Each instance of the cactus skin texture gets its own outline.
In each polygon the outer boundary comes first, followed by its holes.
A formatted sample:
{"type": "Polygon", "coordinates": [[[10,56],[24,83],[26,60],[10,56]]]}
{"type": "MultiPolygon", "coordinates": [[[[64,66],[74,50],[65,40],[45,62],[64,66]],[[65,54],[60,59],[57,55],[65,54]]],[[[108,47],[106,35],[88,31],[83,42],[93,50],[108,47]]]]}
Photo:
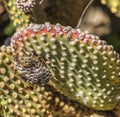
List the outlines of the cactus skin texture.
{"type": "Polygon", "coordinates": [[[3,0],[4,3],[7,11],[9,14],[11,20],[13,24],[16,29],[17,30],[18,30],[23,27],[27,27],[29,24],[33,22],[33,19],[31,14],[30,13],[26,13],[21,10],[22,9],[17,8],[16,1],[17,0],[3,0]]]}
{"type": "Polygon", "coordinates": [[[51,87],[48,85],[40,87],[35,85],[35,89],[33,84],[33,86],[28,83],[25,83],[18,75],[13,72],[14,67],[13,62],[14,64],[13,54],[12,56],[11,50],[9,46],[5,47],[6,46],[2,46],[0,49],[0,117],[26,117],[97,117],[95,116],[102,117],[113,117],[114,114],[112,112],[108,112],[96,111],[85,107],[77,102],[72,101],[66,97],[57,92],[51,87]]]}
{"type": "Polygon", "coordinates": [[[120,0],[113,0],[115,1],[111,0],[101,0],[101,3],[108,6],[110,8],[111,12],[115,14],[116,16],[120,17],[120,0]]]}
{"type": "Polygon", "coordinates": [[[25,83],[18,75],[13,72],[14,67],[13,62],[14,64],[13,54],[12,56],[11,50],[9,46],[5,47],[6,46],[2,46],[0,49],[0,117],[19,117],[17,116],[24,117],[97,117],[113,117],[114,115],[115,114],[111,111],[112,112],[97,111],[87,108],[77,102],[72,101],[66,97],[57,92],[51,87],[47,85],[42,87],[36,86],[36,88],[28,83],[25,83]]]}
{"type": "MultiPolygon", "coordinates": [[[[0,106],[3,101],[3,100],[1,97],[3,97],[7,103],[5,111],[6,115],[9,115],[9,117],[18,117],[16,116],[25,117],[55,117],[60,115],[61,117],[74,116],[79,117],[81,116],[81,112],[83,111],[79,104],[70,100],[64,96],[56,92],[54,89],[47,85],[48,86],[42,87],[37,87],[33,90],[28,89],[24,83],[18,76],[18,75],[13,72],[14,67],[13,62],[14,64],[13,54],[12,56],[11,50],[9,46],[7,47],[3,46],[0,48],[0,106]]],[[[0,115],[1,117],[2,115],[0,113],[0,115]]],[[[2,108],[3,104],[1,107],[0,108],[2,108]]],[[[2,113],[1,111],[0,112],[1,113],[2,113]]]]}
{"type": "MultiPolygon", "coordinates": [[[[35,58],[34,53],[45,61],[45,65],[48,67],[52,74],[52,78],[49,83],[52,86],[58,91],[73,100],[80,102],[88,107],[93,108],[97,110],[112,110],[115,106],[119,100],[120,90],[119,92],[120,86],[120,59],[118,54],[114,51],[112,46],[106,44],[106,42],[101,40],[97,37],[86,32],[81,32],[80,30],[62,26],[60,24],[52,25],[48,23],[38,25],[36,24],[32,24],[28,27],[18,32],[12,37],[11,46],[14,56],[20,57],[23,56],[30,57],[31,53],[34,55],[30,58],[35,58]]],[[[15,64],[17,66],[17,60],[15,64]]],[[[18,68],[18,74],[20,71],[18,68]]],[[[22,61],[21,64],[22,66],[22,61]]]]}

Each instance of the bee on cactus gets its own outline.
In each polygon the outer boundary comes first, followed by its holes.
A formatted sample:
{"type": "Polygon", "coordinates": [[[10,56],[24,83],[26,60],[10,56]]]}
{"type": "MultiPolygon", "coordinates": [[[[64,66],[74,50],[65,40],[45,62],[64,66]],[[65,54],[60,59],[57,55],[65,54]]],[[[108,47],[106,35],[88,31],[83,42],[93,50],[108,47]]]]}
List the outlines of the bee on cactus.
{"type": "Polygon", "coordinates": [[[73,100],[80,102],[85,105],[92,108],[99,110],[110,110],[114,108],[119,99],[118,100],[120,85],[120,59],[119,54],[115,52],[112,46],[107,44],[106,42],[99,39],[99,37],[93,35],[88,33],[89,32],[84,32],[79,29],[74,29],[69,26],[66,27],[59,24],[53,25],[48,22],[44,24],[32,24],[27,28],[22,29],[13,36],[11,42],[11,46],[13,55],[19,57],[24,56],[18,60],[20,61],[16,61],[16,69],[22,72],[20,76],[25,80],[37,84],[42,84],[44,79],[44,85],[47,81],[48,84],[52,86],[58,91],[73,100]],[[48,60],[52,62],[52,64],[47,64],[49,63],[44,60],[48,60]],[[36,53],[31,57],[29,53],[36,53]],[[39,55],[44,61],[46,62],[42,62],[40,58],[39,60],[39,55]],[[48,79],[50,80],[49,83],[48,79]]]}
{"type": "MultiPolygon", "coordinates": [[[[12,37],[10,51],[12,50],[12,54],[8,55],[5,51],[5,46],[2,50],[3,50],[1,54],[1,70],[0,68],[1,76],[0,89],[2,92],[2,96],[4,93],[7,97],[9,105],[8,106],[8,113],[14,116],[14,114],[17,116],[48,116],[79,116],[83,117],[82,112],[85,108],[85,110],[92,110],[98,112],[95,110],[110,110],[114,109],[116,105],[120,100],[120,62],[120,58],[119,54],[115,52],[112,46],[107,44],[106,42],[99,39],[99,37],[92,34],[90,34],[86,31],[82,31],[79,29],[81,20],[79,20],[77,27],[73,28],[69,26],[65,26],[58,24],[54,25],[47,22],[44,24],[30,24],[29,27],[21,29],[12,37]],[[13,64],[8,66],[10,63],[9,58],[11,58],[13,64]],[[25,89],[29,88],[32,90],[37,89],[34,91],[29,91],[25,89]],[[13,73],[14,68],[17,73],[13,73]],[[38,84],[42,87],[37,87],[38,84]],[[23,82],[24,79],[27,82],[23,82]],[[22,111],[23,115],[20,115],[22,111]],[[14,60],[12,58],[14,55],[14,60]],[[21,81],[20,77],[23,79],[21,81]],[[82,106],[85,105],[86,107],[82,106]]],[[[20,9],[19,15],[15,15],[17,18],[17,23],[21,24],[18,19],[21,14],[21,10],[25,15],[30,14],[37,16],[38,21],[39,19],[40,13],[34,14],[38,10],[39,4],[42,4],[44,0],[17,0],[18,12],[20,9]]],[[[52,13],[55,17],[54,10],[54,5],[56,8],[56,0],[53,4],[46,6],[47,7],[42,6],[45,12],[52,13]]],[[[72,5],[73,1],[68,1],[71,5],[76,6],[79,2],[79,1],[72,5]]],[[[28,23],[31,20],[30,16],[28,21],[24,16],[21,22],[23,22],[25,18],[28,23]]],[[[63,8],[58,1],[59,6],[64,10],[64,6],[63,8]]],[[[56,9],[55,11],[57,16],[60,16],[58,13],[56,9]]],[[[8,6],[10,7],[12,3],[16,3],[12,1],[8,6]]],[[[17,11],[15,6],[13,14],[17,11]]],[[[93,116],[93,115],[88,114],[88,111],[83,113],[93,116]]],[[[48,4],[52,0],[48,0],[46,3],[48,4]]],[[[68,23],[72,19],[68,20],[65,18],[68,23]]],[[[33,17],[36,23],[37,22],[36,18],[33,17]]],[[[64,20],[65,19],[61,16],[60,19],[64,20]]],[[[89,0],[92,1],[87,5],[89,6],[93,0],[89,0]]],[[[74,9],[72,9],[72,13],[74,14],[74,9]]],[[[72,16],[70,12],[66,13],[69,14],[72,16]]],[[[16,18],[12,17],[11,19],[16,19],[16,18]]],[[[115,115],[109,114],[113,117],[115,115]]],[[[65,9],[67,9],[65,3],[65,9]]],[[[106,113],[106,111],[102,111],[106,113]]]]}
{"type": "Polygon", "coordinates": [[[42,58],[36,57],[32,55],[28,56],[20,56],[15,58],[15,62],[16,61],[14,68],[18,70],[19,74],[23,74],[21,76],[22,79],[30,83],[30,84],[34,84],[45,85],[52,77],[51,73],[46,66],[45,67],[44,60],[42,58]]]}

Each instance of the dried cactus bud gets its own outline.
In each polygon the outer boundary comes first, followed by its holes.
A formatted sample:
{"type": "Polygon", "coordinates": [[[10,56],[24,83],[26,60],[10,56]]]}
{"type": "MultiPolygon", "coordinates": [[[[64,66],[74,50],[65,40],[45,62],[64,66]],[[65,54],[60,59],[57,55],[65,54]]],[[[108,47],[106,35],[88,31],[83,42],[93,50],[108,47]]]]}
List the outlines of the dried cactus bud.
{"type": "Polygon", "coordinates": [[[21,9],[25,12],[29,12],[33,9],[31,8],[34,8],[36,3],[35,0],[17,0],[17,7],[21,9]]]}
{"type": "Polygon", "coordinates": [[[52,86],[57,90],[66,96],[73,100],[80,102],[88,107],[90,107],[99,110],[110,110],[114,108],[116,104],[119,100],[118,98],[120,95],[120,58],[118,54],[114,51],[112,46],[106,44],[106,42],[101,40],[97,37],[93,35],[86,32],[83,32],[77,29],[74,29],[68,26],[68,27],[61,26],[60,24],[52,25],[48,23],[43,24],[32,24],[27,28],[23,29],[15,34],[12,38],[11,46],[14,56],[18,57],[22,55],[26,56],[30,56],[30,53],[36,53],[37,56],[41,56],[45,61],[46,65],[51,72],[53,77],[49,83],[52,86]]]}
{"type": "Polygon", "coordinates": [[[0,110],[0,117],[6,116],[13,117],[11,116],[18,117],[18,116],[25,117],[30,117],[28,116],[37,117],[42,116],[47,117],[51,116],[53,117],[61,115],[62,116],[71,116],[81,115],[81,111],[84,113],[86,113],[86,108],[84,111],[83,106],[82,106],[75,102],[74,102],[62,95],[57,92],[51,87],[47,85],[47,86],[36,87],[34,90],[27,89],[22,79],[19,78],[18,74],[15,74],[13,65],[14,61],[12,53],[10,47],[3,46],[1,47],[0,48],[0,110]]]}

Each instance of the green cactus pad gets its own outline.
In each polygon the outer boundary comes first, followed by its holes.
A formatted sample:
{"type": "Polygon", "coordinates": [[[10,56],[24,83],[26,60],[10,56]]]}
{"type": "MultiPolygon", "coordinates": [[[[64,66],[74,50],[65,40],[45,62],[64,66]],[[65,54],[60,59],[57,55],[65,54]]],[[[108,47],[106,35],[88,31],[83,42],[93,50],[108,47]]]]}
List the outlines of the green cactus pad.
{"type": "Polygon", "coordinates": [[[11,50],[9,46],[8,47],[2,46],[0,49],[0,117],[46,117],[87,117],[95,116],[104,117],[113,117],[114,114],[111,112],[104,112],[92,110],[83,106],[76,102],[72,101],[68,98],[62,95],[57,92],[51,87],[47,85],[48,86],[37,87],[36,85],[32,85],[21,80],[18,75],[13,72],[13,62],[14,64],[13,56],[11,52],[11,50]]]}
{"type": "Polygon", "coordinates": [[[9,46],[8,47],[2,46],[0,49],[0,117],[4,114],[4,117],[19,117],[17,116],[24,117],[55,117],[60,115],[62,117],[74,116],[78,117],[79,116],[80,117],[82,113],[86,114],[89,113],[82,108],[84,107],[78,104],[79,103],[74,102],[62,95],[57,92],[51,87],[47,85],[48,86],[37,87],[35,88],[29,84],[24,82],[18,75],[13,72],[14,67],[13,62],[14,64],[13,54],[12,56],[11,50],[9,46]]]}
{"type": "Polygon", "coordinates": [[[28,13],[24,13],[21,9],[17,8],[16,1],[17,0],[3,0],[4,3],[7,11],[13,24],[16,29],[17,30],[18,30],[23,27],[27,27],[29,24],[33,22],[33,20],[32,15],[28,13]]]}
{"type": "MultiPolygon", "coordinates": [[[[52,25],[48,23],[38,25],[36,24],[32,24],[27,28],[23,29],[15,34],[12,38],[11,45],[12,51],[14,55],[19,58],[23,56],[24,57],[31,57],[31,60],[37,56],[44,60],[44,65],[48,67],[49,70],[52,74],[52,78],[49,83],[52,86],[58,91],[73,100],[80,102],[88,107],[93,108],[99,110],[110,110],[114,108],[116,104],[119,100],[120,92],[120,59],[118,54],[114,51],[112,46],[106,44],[106,42],[99,39],[98,37],[88,33],[89,32],[83,32],[78,29],[72,29],[70,26],[66,27],[59,25],[61,24],[52,25]]],[[[25,68],[30,68],[22,64],[23,60],[21,59],[21,70],[23,73],[25,68]]],[[[28,75],[32,76],[29,71],[28,75]]],[[[17,60],[15,64],[17,66],[17,60]]],[[[21,71],[16,68],[19,72],[21,71]]],[[[33,78],[34,80],[34,75],[33,78]]]]}

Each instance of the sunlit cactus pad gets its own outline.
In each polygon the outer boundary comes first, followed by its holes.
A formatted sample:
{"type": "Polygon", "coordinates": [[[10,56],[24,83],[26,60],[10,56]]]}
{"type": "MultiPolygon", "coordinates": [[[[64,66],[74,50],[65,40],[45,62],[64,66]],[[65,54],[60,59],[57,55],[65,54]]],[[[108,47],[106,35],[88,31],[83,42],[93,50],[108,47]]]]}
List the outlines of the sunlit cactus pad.
{"type": "MultiPolygon", "coordinates": [[[[9,46],[8,47],[2,46],[0,49],[0,117],[19,117],[17,116],[24,117],[55,117],[60,115],[62,117],[73,116],[80,117],[84,109],[81,107],[84,107],[75,102],[71,101],[67,98],[65,96],[61,95],[54,90],[54,89],[49,86],[41,87],[36,87],[34,90],[34,87],[29,84],[24,83],[14,71],[13,73],[13,62],[14,64],[13,56],[11,52],[11,50],[9,46]]],[[[89,112],[84,112],[87,113],[89,112]]]]}
{"type": "Polygon", "coordinates": [[[8,46],[9,47],[2,46],[0,49],[0,117],[87,117],[97,117],[95,116],[102,117],[113,117],[114,115],[114,113],[110,112],[105,112],[92,110],[83,106],[76,102],[71,101],[70,99],[62,95],[57,92],[51,87],[47,85],[48,86],[36,87],[35,85],[31,85],[28,83],[26,83],[20,79],[18,75],[13,72],[13,62],[14,62],[10,47],[8,46]]]}
{"type": "MultiPolygon", "coordinates": [[[[52,78],[49,83],[52,86],[58,91],[73,100],[80,102],[88,107],[93,108],[99,110],[110,110],[114,108],[116,104],[119,100],[120,92],[120,59],[118,54],[114,51],[112,46],[106,44],[106,42],[99,39],[98,37],[88,33],[89,32],[83,32],[78,29],[72,29],[70,26],[66,27],[59,25],[61,24],[52,25],[48,23],[43,24],[32,24],[27,28],[21,30],[15,34],[12,38],[11,45],[13,54],[21,61],[16,60],[15,66],[18,71],[23,73],[22,75],[24,75],[24,71],[26,68],[28,71],[28,81],[31,80],[31,76],[33,76],[32,79],[36,78],[37,70],[33,73],[31,69],[35,69],[36,64],[32,65],[31,59],[32,60],[37,57],[43,59],[43,65],[47,66],[52,75],[52,78]],[[22,57],[31,58],[28,64],[23,64],[23,59],[19,59],[22,57]],[[21,70],[20,68],[21,65],[21,70]]],[[[40,75],[39,78],[43,78],[40,75]]],[[[38,65],[39,63],[41,61],[38,61],[38,65]]]]}
{"type": "Polygon", "coordinates": [[[22,9],[17,8],[17,3],[16,2],[18,1],[14,0],[3,0],[4,3],[7,11],[8,12],[10,17],[13,24],[16,29],[17,30],[21,28],[22,27],[27,27],[32,21],[33,23],[33,19],[31,14],[25,13],[21,10],[22,9]]]}

